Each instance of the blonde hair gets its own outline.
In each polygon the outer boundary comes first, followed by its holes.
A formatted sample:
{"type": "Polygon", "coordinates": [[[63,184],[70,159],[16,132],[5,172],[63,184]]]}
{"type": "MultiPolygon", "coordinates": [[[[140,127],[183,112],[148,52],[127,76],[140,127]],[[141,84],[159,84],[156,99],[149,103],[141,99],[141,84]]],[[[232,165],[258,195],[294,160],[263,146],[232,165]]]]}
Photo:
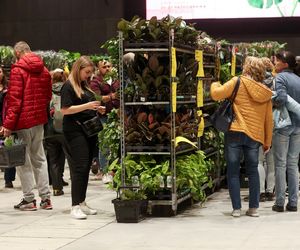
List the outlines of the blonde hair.
{"type": "Polygon", "coordinates": [[[22,54],[23,53],[30,52],[31,50],[28,44],[24,41],[21,41],[17,42],[14,46],[14,50],[22,54]]]}
{"type": "MultiPolygon", "coordinates": [[[[76,94],[79,98],[81,98],[82,90],[82,82],[80,78],[80,71],[85,68],[88,67],[93,67],[94,69],[94,65],[93,63],[88,56],[81,56],[81,57],[77,59],[74,63],[72,67],[72,69],[68,78],[76,94]]],[[[84,87],[90,91],[92,92],[89,88],[87,83],[85,81],[84,83],[84,87]]]]}
{"type": "Polygon", "coordinates": [[[251,56],[247,56],[249,57],[246,57],[243,67],[243,70],[242,75],[248,76],[252,78],[254,80],[258,82],[262,82],[264,80],[266,68],[262,60],[259,58],[251,56]]]}
{"type": "Polygon", "coordinates": [[[274,67],[274,65],[271,60],[267,57],[262,57],[261,59],[265,67],[266,71],[272,71],[274,67]]]}

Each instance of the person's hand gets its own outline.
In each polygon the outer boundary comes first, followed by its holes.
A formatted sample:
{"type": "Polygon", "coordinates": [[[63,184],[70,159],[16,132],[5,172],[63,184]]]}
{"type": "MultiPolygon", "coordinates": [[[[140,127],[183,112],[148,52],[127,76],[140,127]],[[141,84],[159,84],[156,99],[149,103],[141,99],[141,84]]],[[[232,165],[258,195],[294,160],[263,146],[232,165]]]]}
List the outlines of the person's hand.
{"type": "Polygon", "coordinates": [[[105,103],[109,102],[111,100],[111,96],[109,95],[106,95],[102,96],[102,101],[105,103]]]}
{"type": "Polygon", "coordinates": [[[99,106],[98,111],[100,114],[104,115],[106,111],[106,107],[104,106],[99,106]]]}
{"type": "Polygon", "coordinates": [[[12,131],[6,128],[2,127],[3,131],[4,138],[5,137],[9,137],[10,136],[12,131]]]}
{"type": "Polygon", "coordinates": [[[119,99],[119,94],[116,92],[111,94],[111,98],[112,100],[119,99]]]}
{"type": "Polygon", "coordinates": [[[210,85],[214,85],[218,87],[222,86],[223,85],[219,82],[221,81],[217,81],[215,82],[214,82],[210,85]]]}
{"type": "Polygon", "coordinates": [[[97,110],[99,108],[100,104],[100,102],[98,101],[92,101],[87,103],[86,104],[86,109],[93,110],[97,110]]]}
{"type": "Polygon", "coordinates": [[[265,156],[270,150],[270,147],[268,146],[263,146],[263,150],[265,152],[263,152],[265,156]]]}

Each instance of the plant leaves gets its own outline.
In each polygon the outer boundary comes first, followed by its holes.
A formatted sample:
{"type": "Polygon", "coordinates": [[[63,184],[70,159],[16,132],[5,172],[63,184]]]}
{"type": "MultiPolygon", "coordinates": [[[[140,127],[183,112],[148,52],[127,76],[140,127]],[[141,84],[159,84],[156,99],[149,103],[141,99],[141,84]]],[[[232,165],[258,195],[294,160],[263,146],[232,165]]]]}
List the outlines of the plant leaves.
{"type": "Polygon", "coordinates": [[[248,0],[248,3],[252,6],[256,8],[261,8],[262,9],[264,4],[263,0],[248,0]]]}
{"type": "Polygon", "coordinates": [[[267,0],[266,8],[270,8],[273,4],[273,0],[267,0]]]}

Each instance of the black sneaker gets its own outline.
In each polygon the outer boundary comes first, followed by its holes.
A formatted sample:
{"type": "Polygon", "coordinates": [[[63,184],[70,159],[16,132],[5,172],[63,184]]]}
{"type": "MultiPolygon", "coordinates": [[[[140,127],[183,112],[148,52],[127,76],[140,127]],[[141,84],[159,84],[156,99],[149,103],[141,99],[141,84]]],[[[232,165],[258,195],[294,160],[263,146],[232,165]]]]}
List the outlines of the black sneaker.
{"type": "Polygon", "coordinates": [[[5,188],[13,188],[14,187],[12,181],[7,181],[9,182],[5,182],[5,188]]]}
{"type": "Polygon", "coordinates": [[[249,196],[245,196],[243,200],[246,202],[250,201],[249,200],[249,196]]]}
{"type": "Polygon", "coordinates": [[[20,203],[14,206],[15,209],[18,209],[22,211],[36,211],[37,209],[36,204],[36,200],[34,199],[33,201],[29,202],[24,199],[22,199],[20,203]]]}
{"type": "Polygon", "coordinates": [[[55,196],[59,196],[64,195],[64,191],[63,190],[55,189],[53,191],[53,195],[55,196]]]}
{"type": "Polygon", "coordinates": [[[260,196],[259,201],[261,202],[265,202],[266,200],[266,194],[264,193],[260,193],[260,196]]]}
{"type": "Polygon", "coordinates": [[[51,200],[49,199],[44,199],[46,200],[42,200],[40,204],[40,208],[43,209],[48,210],[52,210],[53,208],[51,202],[51,200]]]}
{"type": "Polygon", "coordinates": [[[286,210],[288,211],[295,212],[297,211],[297,206],[290,206],[288,203],[286,206],[286,210]]]}
{"type": "Polygon", "coordinates": [[[68,186],[69,184],[69,183],[63,180],[62,179],[63,186],[68,186]]]}
{"type": "Polygon", "coordinates": [[[266,192],[265,199],[266,197],[266,201],[273,201],[275,198],[275,194],[270,192],[266,192]]]}
{"type": "Polygon", "coordinates": [[[284,212],[284,206],[279,206],[275,204],[272,206],[272,210],[278,212],[284,212]]]}
{"type": "Polygon", "coordinates": [[[97,160],[95,158],[92,162],[91,168],[91,172],[95,175],[99,172],[100,168],[100,166],[97,160]]]}

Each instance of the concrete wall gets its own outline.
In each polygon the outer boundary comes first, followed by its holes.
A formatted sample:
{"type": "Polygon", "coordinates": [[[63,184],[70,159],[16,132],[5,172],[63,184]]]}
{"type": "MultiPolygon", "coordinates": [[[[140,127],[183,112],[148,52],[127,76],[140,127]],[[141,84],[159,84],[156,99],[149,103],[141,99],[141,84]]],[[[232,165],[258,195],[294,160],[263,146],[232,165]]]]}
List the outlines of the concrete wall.
{"type": "Polygon", "coordinates": [[[86,0],[82,1],[74,0],[0,0],[0,45],[11,45],[20,40],[24,40],[28,42],[33,50],[41,49],[43,50],[52,49],[56,50],[65,49],[72,51],[79,51],[82,53],[99,53],[101,44],[111,37],[116,36],[116,27],[117,23],[123,15],[123,1],[119,0],[86,0]]]}
{"type": "MultiPolygon", "coordinates": [[[[135,14],[145,18],[146,12],[145,0],[36,0],[0,0],[0,44],[11,45],[20,40],[25,40],[30,44],[33,50],[40,49],[44,50],[51,49],[57,50],[62,48],[72,51],[78,51],[82,53],[100,53],[100,45],[108,39],[116,35],[116,26],[121,17],[131,19],[135,14]]],[[[300,18],[265,18],[263,19],[257,19],[189,20],[197,23],[196,27],[206,32],[215,38],[220,38],[228,40],[231,42],[248,42],[270,40],[278,41],[282,43],[287,42],[288,48],[297,55],[300,55],[300,18]]]]}

